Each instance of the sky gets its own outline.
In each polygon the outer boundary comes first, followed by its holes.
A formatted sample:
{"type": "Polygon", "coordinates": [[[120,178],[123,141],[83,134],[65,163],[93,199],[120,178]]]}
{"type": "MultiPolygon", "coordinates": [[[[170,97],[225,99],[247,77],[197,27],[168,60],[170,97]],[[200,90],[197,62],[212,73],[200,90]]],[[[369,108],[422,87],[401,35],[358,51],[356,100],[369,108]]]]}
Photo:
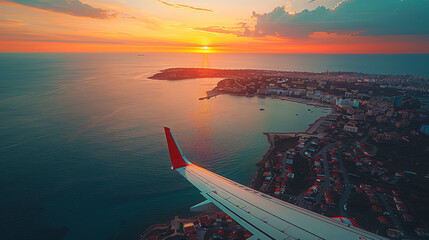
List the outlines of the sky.
{"type": "Polygon", "coordinates": [[[214,53],[218,52],[245,53],[349,53],[354,54],[375,53],[429,53],[429,0],[292,0],[286,1],[274,0],[91,0],[0,0],[0,52],[199,52],[214,53]]]}

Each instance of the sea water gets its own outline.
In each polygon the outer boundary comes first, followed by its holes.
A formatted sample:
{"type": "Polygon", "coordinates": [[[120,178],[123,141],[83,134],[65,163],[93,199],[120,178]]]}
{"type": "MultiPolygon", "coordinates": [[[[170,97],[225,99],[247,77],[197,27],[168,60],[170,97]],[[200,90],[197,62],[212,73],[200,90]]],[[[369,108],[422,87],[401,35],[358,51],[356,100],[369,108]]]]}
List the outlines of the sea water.
{"type": "Polygon", "coordinates": [[[189,207],[203,200],[198,191],[177,173],[171,170],[163,129],[165,125],[171,128],[183,151],[192,162],[245,185],[249,185],[256,169],[255,163],[260,160],[269,145],[263,132],[276,131],[305,131],[309,124],[327,113],[319,108],[291,102],[264,98],[221,95],[209,100],[197,100],[214,87],[220,79],[195,79],[179,81],[150,80],[146,78],[163,69],[173,67],[202,67],[248,69],[270,69],[300,71],[355,71],[368,73],[429,75],[428,69],[423,66],[429,59],[428,55],[293,55],[271,54],[172,54],[162,53],[134,54],[66,54],[18,53],[0,55],[0,239],[138,239],[139,234],[152,224],[167,221],[176,215],[185,216],[189,214],[189,207]]]}

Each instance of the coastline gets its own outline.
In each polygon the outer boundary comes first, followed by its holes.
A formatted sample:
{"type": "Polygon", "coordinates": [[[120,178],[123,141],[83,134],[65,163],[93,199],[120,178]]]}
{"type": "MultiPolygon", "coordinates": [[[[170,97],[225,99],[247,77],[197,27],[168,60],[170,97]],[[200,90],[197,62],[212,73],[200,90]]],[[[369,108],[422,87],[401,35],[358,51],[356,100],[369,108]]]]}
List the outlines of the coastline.
{"type": "Polygon", "coordinates": [[[270,146],[266,151],[262,157],[256,164],[257,168],[254,176],[251,182],[251,187],[255,189],[260,177],[261,177],[262,166],[266,163],[271,159],[273,154],[278,150],[281,145],[285,145],[291,147],[295,147],[298,142],[298,138],[322,137],[325,135],[323,130],[328,125],[340,114],[335,111],[335,108],[332,108],[331,113],[326,116],[323,116],[319,118],[314,122],[309,125],[308,129],[304,132],[268,132],[262,133],[267,136],[267,140],[270,146]]]}
{"type": "Polygon", "coordinates": [[[324,108],[332,108],[332,105],[327,103],[323,103],[311,100],[305,99],[286,96],[265,95],[259,94],[250,94],[230,93],[222,93],[216,92],[218,93],[208,93],[206,97],[202,97],[198,100],[209,100],[210,98],[226,94],[224,95],[238,96],[251,97],[270,98],[275,99],[284,100],[292,102],[304,104],[310,106],[314,106],[324,108]]]}

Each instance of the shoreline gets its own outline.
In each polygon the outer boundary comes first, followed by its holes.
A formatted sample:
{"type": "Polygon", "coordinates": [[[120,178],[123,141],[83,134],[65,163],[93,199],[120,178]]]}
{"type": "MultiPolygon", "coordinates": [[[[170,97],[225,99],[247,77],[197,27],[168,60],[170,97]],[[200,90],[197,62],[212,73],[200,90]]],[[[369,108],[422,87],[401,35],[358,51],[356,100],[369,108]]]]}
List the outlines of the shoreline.
{"type": "Polygon", "coordinates": [[[332,108],[331,113],[325,116],[322,116],[315,121],[309,125],[308,129],[304,132],[264,132],[263,134],[267,136],[267,140],[270,146],[265,152],[261,159],[256,163],[257,168],[253,178],[252,178],[250,186],[256,190],[256,183],[260,175],[260,169],[262,165],[270,160],[270,157],[281,144],[285,144],[287,145],[291,143],[296,141],[297,138],[324,137],[323,128],[331,121],[339,115],[335,110],[335,108],[332,108]],[[276,144],[275,138],[277,137],[280,141],[281,138],[283,140],[277,143],[276,144]],[[322,128],[322,131],[318,128],[322,128]]]}
{"type": "Polygon", "coordinates": [[[221,95],[242,96],[247,97],[254,97],[267,98],[283,100],[298,103],[304,104],[309,106],[313,106],[323,108],[333,108],[332,104],[318,102],[313,100],[298,98],[286,96],[265,95],[259,94],[250,94],[230,93],[210,93],[212,94],[207,94],[207,96],[206,97],[202,97],[198,100],[209,100],[210,98],[215,97],[221,95]]]}

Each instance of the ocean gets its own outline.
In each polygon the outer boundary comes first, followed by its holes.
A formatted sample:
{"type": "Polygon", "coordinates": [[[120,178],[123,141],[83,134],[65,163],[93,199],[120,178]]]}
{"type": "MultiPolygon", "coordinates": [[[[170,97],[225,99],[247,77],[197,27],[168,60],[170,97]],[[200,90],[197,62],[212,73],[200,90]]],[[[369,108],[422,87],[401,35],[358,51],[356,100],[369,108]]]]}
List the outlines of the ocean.
{"type": "Polygon", "coordinates": [[[189,207],[203,201],[197,190],[171,169],[162,126],[171,128],[183,151],[192,162],[245,185],[249,185],[256,168],[255,164],[269,147],[263,132],[274,131],[303,131],[319,117],[327,114],[323,109],[296,103],[266,98],[242,97],[223,95],[204,101],[197,100],[215,86],[219,79],[197,79],[178,81],[151,80],[146,78],[163,69],[173,67],[203,67],[241,69],[270,69],[300,71],[351,71],[388,74],[408,74],[429,77],[429,70],[425,65],[429,60],[429,55],[326,55],[246,54],[134,53],[112,54],[66,53],[1,53],[0,59],[0,239],[136,239],[150,225],[168,220],[176,215],[187,216],[189,207]]]}

